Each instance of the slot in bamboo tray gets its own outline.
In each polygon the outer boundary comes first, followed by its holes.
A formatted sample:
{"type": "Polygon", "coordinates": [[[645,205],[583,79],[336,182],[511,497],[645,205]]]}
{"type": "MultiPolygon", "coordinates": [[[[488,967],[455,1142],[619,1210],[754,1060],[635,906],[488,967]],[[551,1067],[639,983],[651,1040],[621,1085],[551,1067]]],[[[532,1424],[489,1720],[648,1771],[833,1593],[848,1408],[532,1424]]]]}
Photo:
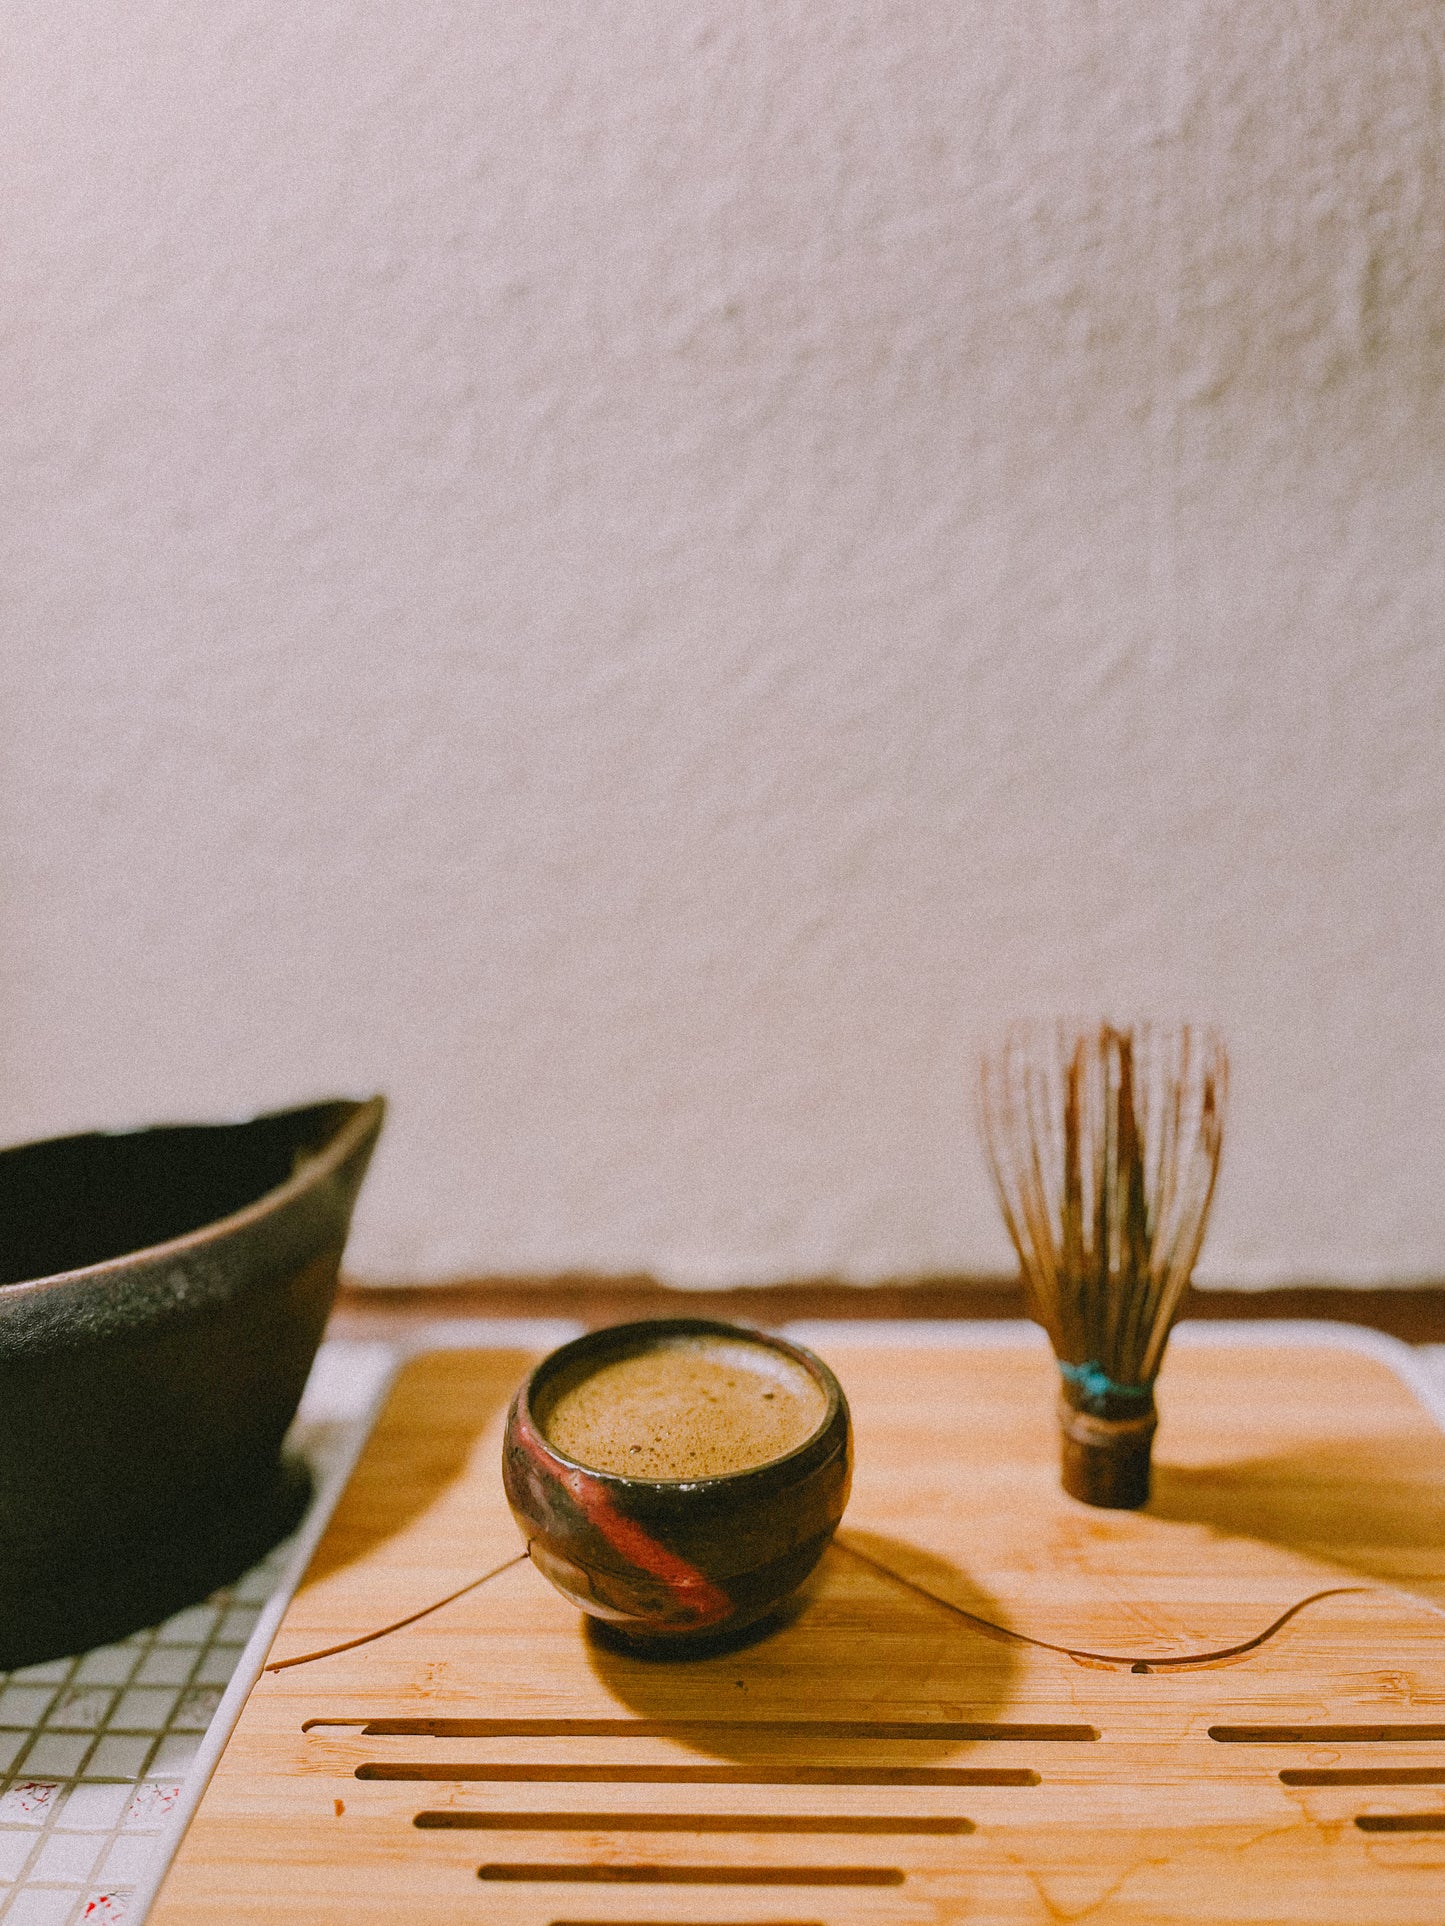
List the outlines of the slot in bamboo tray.
{"type": "MultiPolygon", "coordinates": [[[[856,1488],[843,1529],[790,1622],[742,1650],[685,1663],[653,1663],[608,1649],[526,1562],[383,1640],[260,1678],[151,1914],[152,1926],[385,1926],[486,1921],[502,1926],[901,1926],[926,1923],[1411,1922],[1439,1926],[1445,1859],[1445,1437],[1408,1382],[1410,1354],[1387,1339],[1251,1327],[1196,1327],[1172,1350],[1162,1381],[1155,1498],[1144,1514],[1092,1512],[1058,1489],[1052,1360],[1024,1333],[940,1343],[897,1332],[817,1340],[848,1390],[858,1434],[856,1488]]],[[[343,1642],[417,1611],[520,1550],[498,1479],[501,1425],[526,1352],[434,1352],[408,1362],[274,1643],[275,1660],[343,1642]]]]}

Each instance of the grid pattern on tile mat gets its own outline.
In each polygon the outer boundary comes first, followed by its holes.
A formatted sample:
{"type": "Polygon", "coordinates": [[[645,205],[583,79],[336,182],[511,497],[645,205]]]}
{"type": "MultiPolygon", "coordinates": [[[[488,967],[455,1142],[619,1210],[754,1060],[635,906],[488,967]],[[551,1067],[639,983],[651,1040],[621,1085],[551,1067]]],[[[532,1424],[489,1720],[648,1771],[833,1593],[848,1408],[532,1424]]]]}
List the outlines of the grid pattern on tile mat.
{"type": "MultiPolygon", "coordinates": [[[[0,1926],[75,1926],[136,1919],[142,1889],[150,1885],[167,1823],[184,1797],[188,1772],[265,1603],[288,1572],[296,1537],[284,1541],[237,1582],[153,1628],[81,1655],[0,1675],[0,1926]]],[[[364,1432],[369,1399],[388,1366],[389,1346],[330,1340],[320,1350],[287,1445],[310,1465],[318,1500],[364,1432]]]]}
{"type": "Polygon", "coordinates": [[[112,1646],[0,1676],[0,1920],[7,1926],[69,1926],[125,1919],[130,1893],[146,1870],[193,1758],[264,1604],[284,1572],[290,1548],[288,1540],[234,1585],[159,1625],[112,1646]]]}

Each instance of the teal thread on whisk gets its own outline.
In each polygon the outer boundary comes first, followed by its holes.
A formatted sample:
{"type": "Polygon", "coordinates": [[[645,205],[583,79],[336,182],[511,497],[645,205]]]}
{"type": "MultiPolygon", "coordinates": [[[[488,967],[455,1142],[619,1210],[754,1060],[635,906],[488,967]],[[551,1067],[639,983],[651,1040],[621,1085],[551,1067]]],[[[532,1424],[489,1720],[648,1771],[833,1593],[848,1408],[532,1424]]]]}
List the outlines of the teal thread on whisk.
{"type": "Polygon", "coordinates": [[[1096,1360],[1078,1364],[1059,1360],[1059,1369],[1065,1380],[1080,1391],[1085,1401],[1085,1408],[1103,1407],[1109,1399],[1146,1405],[1152,1399],[1152,1386],[1123,1384],[1114,1380],[1096,1360]]]}

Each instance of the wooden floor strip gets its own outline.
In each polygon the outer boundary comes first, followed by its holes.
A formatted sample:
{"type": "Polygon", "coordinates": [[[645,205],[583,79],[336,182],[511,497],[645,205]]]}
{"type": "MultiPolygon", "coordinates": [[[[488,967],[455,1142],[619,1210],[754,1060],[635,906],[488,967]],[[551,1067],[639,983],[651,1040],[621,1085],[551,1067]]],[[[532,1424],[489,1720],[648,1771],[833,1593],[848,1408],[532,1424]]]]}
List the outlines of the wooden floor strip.
{"type": "Polygon", "coordinates": [[[1415,1814],[1369,1814],[1357,1816],[1354,1823],[1361,1831],[1373,1833],[1403,1833],[1437,1831],[1445,1831],[1445,1812],[1427,1812],[1415,1814]]]}
{"type": "Polygon", "coordinates": [[[303,1732],[330,1726],[359,1727],[363,1735],[450,1738],[664,1738],[698,1742],[717,1737],[733,1741],[751,1736],[837,1740],[909,1740],[964,1743],[995,1741],[1050,1742],[1097,1742],[1100,1730],[1090,1724],[1073,1724],[889,1720],[719,1720],[586,1718],[397,1718],[364,1720],[307,1720],[303,1732]]]}
{"type": "Polygon", "coordinates": [[[1384,1767],[1380,1768],[1350,1768],[1286,1769],[1277,1775],[1283,1784],[1296,1787],[1333,1786],[1445,1785],[1445,1767],[1384,1767]]]}
{"type": "Polygon", "coordinates": [[[354,1769],[357,1780],[375,1781],[701,1785],[928,1786],[1038,1786],[1041,1775],[1027,1768],[956,1768],[801,1766],[584,1765],[444,1762],[367,1762],[354,1769]]]}
{"type": "Polygon", "coordinates": [[[968,1818],[944,1816],[832,1815],[778,1815],[537,1811],[511,1812],[438,1809],[417,1812],[412,1825],[423,1830],[489,1830],[728,1834],[804,1834],[966,1836],[976,1830],[968,1818]]]}
{"type": "Polygon", "coordinates": [[[480,1880],[513,1883],[682,1884],[686,1885],[891,1887],[904,1884],[904,1872],[894,1867],[747,1867],[731,1865],[708,1865],[529,1863],[505,1862],[480,1866],[477,1875],[480,1880]]]}
{"type": "Polygon", "coordinates": [[[1208,1727],[1208,1737],[1221,1744],[1308,1744],[1445,1742],[1445,1723],[1400,1723],[1372,1724],[1217,1725],[1208,1727]]]}

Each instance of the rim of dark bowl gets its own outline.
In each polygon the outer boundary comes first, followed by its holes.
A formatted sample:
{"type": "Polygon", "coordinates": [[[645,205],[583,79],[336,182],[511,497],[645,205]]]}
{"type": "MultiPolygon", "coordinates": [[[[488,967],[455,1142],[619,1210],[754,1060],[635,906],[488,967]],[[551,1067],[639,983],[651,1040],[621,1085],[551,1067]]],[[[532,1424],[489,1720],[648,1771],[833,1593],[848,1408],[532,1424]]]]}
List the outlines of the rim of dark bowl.
{"type": "MultiPolygon", "coordinates": [[[[155,1129],[243,1127],[334,1105],[352,1106],[352,1112],[315,1153],[303,1159],[289,1177],[231,1213],[175,1237],[137,1247],[88,1265],[0,1284],[0,1301],[95,1277],[135,1263],[139,1259],[156,1259],[192,1250],[254,1220],[292,1193],[297,1194],[344,1163],[372,1128],[384,1118],[387,1100],[379,1093],[368,1098],[327,1098],[235,1120],[233,1125],[210,1123],[149,1125],[133,1130],[92,1133],[122,1139],[142,1136],[155,1129]]],[[[66,1142],[66,1137],[35,1140],[36,1144],[66,1142]]]]}
{"type": "Polygon", "coordinates": [[[645,1488],[665,1493],[726,1485],[772,1475],[816,1448],[832,1427],[840,1411],[848,1413],[847,1398],[838,1379],[826,1362],[805,1347],[766,1330],[720,1320],[681,1316],[668,1318],[637,1320],[589,1331],[559,1347],[536,1365],[517,1392],[517,1418],[544,1453],[564,1467],[622,1488],[645,1488]],[[662,1334],[723,1336],[779,1350],[804,1367],[818,1381],[828,1401],[819,1425],[791,1451],[740,1470],[695,1479],[648,1479],[610,1472],[568,1456],[552,1443],[532,1411],[532,1392],[556,1370],[563,1369],[578,1354],[595,1348],[608,1349],[607,1340],[617,1340],[618,1351],[625,1352],[631,1339],[654,1339],[662,1334]]]}

